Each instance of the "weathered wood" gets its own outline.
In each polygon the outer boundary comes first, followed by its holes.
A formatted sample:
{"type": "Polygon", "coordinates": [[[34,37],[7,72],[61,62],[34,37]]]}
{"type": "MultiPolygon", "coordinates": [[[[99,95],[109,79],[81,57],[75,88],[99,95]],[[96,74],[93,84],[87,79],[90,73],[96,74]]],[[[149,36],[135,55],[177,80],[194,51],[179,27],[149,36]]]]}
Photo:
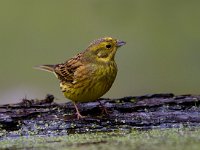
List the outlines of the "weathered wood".
{"type": "Polygon", "coordinates": [[[59,135],[73,133],[77,133],[105,131],[109,131],[121,129],[128,131],[133,128],[141,129],[162,128],[190,126],[200,126],[200,96],[190,95],[184,95],[176,96],[170,93],[171,94],[157,94],[132,97],[133,96],[116,99],[101,99],[101,103],[106,107],[109,112],[109,115],[101,114],[102,110],[98,102],[81,103],[78,105],[82,114],[86,116],[86,118],[78,120],[76,118],[74,107],[71,102],[65,103],[55,103],[53,95],[48,95],[44,100],[33,100],[23,99],[21,103],[2,105],[0,107],[0,125],[2,138],[6,136],[35,135],[59,135]]]}

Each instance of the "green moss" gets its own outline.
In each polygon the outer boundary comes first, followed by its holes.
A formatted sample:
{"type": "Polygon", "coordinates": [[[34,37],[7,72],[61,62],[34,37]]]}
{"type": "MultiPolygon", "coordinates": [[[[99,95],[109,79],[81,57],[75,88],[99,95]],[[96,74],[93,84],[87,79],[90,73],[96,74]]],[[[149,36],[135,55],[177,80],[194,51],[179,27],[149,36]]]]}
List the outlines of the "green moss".
{"type": "Polygon", "coordinates": [[[138,100],[135,98],[133,98],[129,101],[132,102],[136,102],[138,100]]]}
{"type": "Polygon", "coordinates": [[[178,149],[191,150],[199,149],[200,145],[200,129],[195,129],[183,128],[181,129],[173,129],[157,130],[141,131],[133,130],[129,133],[120,130],[115,132],[105,133],[96,133],[80,134],[76,134],[65,136],[47,137],[35,136],[31,136],[16,138],[8,138],[4,140],[0,141],[0,147],[6,149],[6,148],[21,149],[28,149],[32,148],[37,149],[47,149],[54,148],[63,150],[67,149],[82,150],[93,150],[97,149],[106,150],[106,149],[113,150],[121,150],[119,149],[127,150],[131,149],[132,150],[144,149],[153,150],[158,150],[163,149],[161,150],[178,149]]]}

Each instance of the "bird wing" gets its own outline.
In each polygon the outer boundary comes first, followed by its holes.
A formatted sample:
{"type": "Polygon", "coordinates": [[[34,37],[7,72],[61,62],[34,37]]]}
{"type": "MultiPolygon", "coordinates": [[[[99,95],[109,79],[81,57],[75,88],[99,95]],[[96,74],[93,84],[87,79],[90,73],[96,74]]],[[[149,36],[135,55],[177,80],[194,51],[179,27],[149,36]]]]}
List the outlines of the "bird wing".
{"type": "Polygon", "coordinates": [[[81,61],[81,53],[77,55],[64,63],[61,64],[57,64],[54,69],[55,72],[60,80],[65,82],[72,83],[74,82],[75,78],[75,73],[77,70],[79,68],[84,65],[83,64],[81,61]]]}

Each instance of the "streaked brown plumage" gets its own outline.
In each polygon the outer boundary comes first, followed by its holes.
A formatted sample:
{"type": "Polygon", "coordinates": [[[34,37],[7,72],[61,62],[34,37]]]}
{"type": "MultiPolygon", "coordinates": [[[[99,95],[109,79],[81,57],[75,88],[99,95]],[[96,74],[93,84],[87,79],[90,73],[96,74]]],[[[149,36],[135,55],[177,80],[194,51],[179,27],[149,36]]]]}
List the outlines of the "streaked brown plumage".
{"type": "Polygon", "coordinates": [[[109,90],[113,83],[117,74],[117,66],[114,60],[114,58],[117,48],[125,44],[125,42],[114,39],[110,37],[105,37],[107,38],[102,38],[95,41],[91,43],[87,49],[64,63],[53,65],[42,65],[36,68],[47,71],[53,72],[57,77],[60,81],[60,87],[65,97],[73,101],[76,109],[78,118],[82,117],[76,105],[77,102],[85,102],[94,101],[103,95],[109,90]]]}

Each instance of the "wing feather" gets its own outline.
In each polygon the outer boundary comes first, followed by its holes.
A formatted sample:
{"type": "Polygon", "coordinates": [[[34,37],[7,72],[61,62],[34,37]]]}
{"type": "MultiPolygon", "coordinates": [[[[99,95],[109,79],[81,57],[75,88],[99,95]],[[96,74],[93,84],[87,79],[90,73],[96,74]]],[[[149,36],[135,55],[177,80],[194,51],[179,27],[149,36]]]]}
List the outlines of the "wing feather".
{"type": "Polygon", "coordinates": [[[77,55],[64,63],[60,64],[58,64],[56,65],[54,70],[60,80],[66,82],[70,82],[70,83],[74,82],[75,78],[75,73],[79,67],[83,66],[83,64],[81,60],[81,57],[82,53],[81,53],[77,55]]]}

